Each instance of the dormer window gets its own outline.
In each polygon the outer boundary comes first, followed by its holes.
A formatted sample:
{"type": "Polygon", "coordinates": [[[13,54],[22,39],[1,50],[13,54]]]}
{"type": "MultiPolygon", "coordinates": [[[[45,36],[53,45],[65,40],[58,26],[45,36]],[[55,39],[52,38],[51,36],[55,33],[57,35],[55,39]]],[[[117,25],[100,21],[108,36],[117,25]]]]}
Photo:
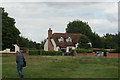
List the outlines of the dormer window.
{"type": "Polygon", "coordinates": [[[57,40],[60,42],[64,42],[64,38],[62,37],[61,37],[57,40]]]}
{"type": "Polygon", "coordinates": [[[66,40],[66,42],[72,42],[72,40],[69,36],[66,40]]]}

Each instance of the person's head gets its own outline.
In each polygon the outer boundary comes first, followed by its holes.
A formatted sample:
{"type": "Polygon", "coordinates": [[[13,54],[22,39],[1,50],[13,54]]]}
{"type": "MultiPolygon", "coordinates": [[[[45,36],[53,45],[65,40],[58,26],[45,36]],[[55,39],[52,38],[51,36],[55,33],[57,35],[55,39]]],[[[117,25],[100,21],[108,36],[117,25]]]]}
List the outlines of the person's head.
{"type": "Polygon", "coordinates": [[[20,52],[18,51],[15,53],[20,54],[20,52]]]}

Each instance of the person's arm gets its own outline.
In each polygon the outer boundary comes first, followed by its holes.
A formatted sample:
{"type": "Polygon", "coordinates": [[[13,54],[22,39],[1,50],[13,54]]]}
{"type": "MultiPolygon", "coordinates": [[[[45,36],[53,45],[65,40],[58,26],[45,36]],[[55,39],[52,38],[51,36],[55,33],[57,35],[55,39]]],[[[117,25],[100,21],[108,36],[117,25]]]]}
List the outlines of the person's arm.
{"type": "Polygon", "coordinates": [[[16,54],[16,63],[18,63],[18,58],[16,54]]]}
{"type": "Polygon", "coordinates": [[[25,58],[23,54],[22,53],[23,57],[23,61],[25,61],[25,58]]]}

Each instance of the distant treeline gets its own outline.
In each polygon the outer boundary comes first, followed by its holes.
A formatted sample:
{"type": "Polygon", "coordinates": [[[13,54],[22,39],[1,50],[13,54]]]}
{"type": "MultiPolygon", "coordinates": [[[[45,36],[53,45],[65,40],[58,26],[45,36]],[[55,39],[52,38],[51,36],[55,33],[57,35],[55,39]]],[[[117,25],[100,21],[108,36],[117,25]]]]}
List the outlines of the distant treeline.
{"type": "Polygon", "coordinates": [[[87,43],[91,42],[92,43],[92,47],[95,48],[104,48],[108,49],[112,48],[115,49],[120,47],[118,44],[120,44],[120,32],[116,32],[116,34],[113,34],[107,33],[102,37],[100,37],[97,33],[93,32],[91,28],[88,23],[89,22],[84,22],[79,20],[75,20],[71,22],[70,22],[67,24],[66,33],[78,33],[83,34],[80,38],[79,43],[79,47],[82,48],[89,48],[90,47],[87,43]]]}

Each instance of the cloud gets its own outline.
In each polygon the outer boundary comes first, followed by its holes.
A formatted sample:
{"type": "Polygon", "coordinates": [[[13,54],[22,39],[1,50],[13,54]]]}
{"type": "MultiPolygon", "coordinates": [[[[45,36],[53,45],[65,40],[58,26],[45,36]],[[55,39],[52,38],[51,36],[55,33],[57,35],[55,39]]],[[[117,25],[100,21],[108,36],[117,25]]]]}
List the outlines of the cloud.
{"type": "Polygon", "coordinates": [[[120,0],[3,0],[3,2],[118,2],[120,0]]]}
{"type": "Polygon", "coordinates": [[[118,12],[117,8],[118,8],[116,3],[110,2],[104,2],[106,3],[100,2],[102,3],[94,2],[88,2],[90,3],[82,2],[46,2],[48,3],[44,2],[22,2],[20,3],[16,2],[6,3],[7,2],[3,3],[3,7],[4,6],[6,11],[8,12],[11,17],[15,18],[17,28],[21,31],[22,35],[26,37],[35,41],[39,42],[43,40],[47,37],[47,31],[50,27],[52,28],[54,32],[65,32],[65,29],[70,20],[71,21],[78,19],[89,22],[90,27],[91,27],[94,32],[99,33],[99,35],[102,35],[108,32],[111,33],[116,33],[118,28],[117,23],[118,15],[117,17],[118,12]]]}

